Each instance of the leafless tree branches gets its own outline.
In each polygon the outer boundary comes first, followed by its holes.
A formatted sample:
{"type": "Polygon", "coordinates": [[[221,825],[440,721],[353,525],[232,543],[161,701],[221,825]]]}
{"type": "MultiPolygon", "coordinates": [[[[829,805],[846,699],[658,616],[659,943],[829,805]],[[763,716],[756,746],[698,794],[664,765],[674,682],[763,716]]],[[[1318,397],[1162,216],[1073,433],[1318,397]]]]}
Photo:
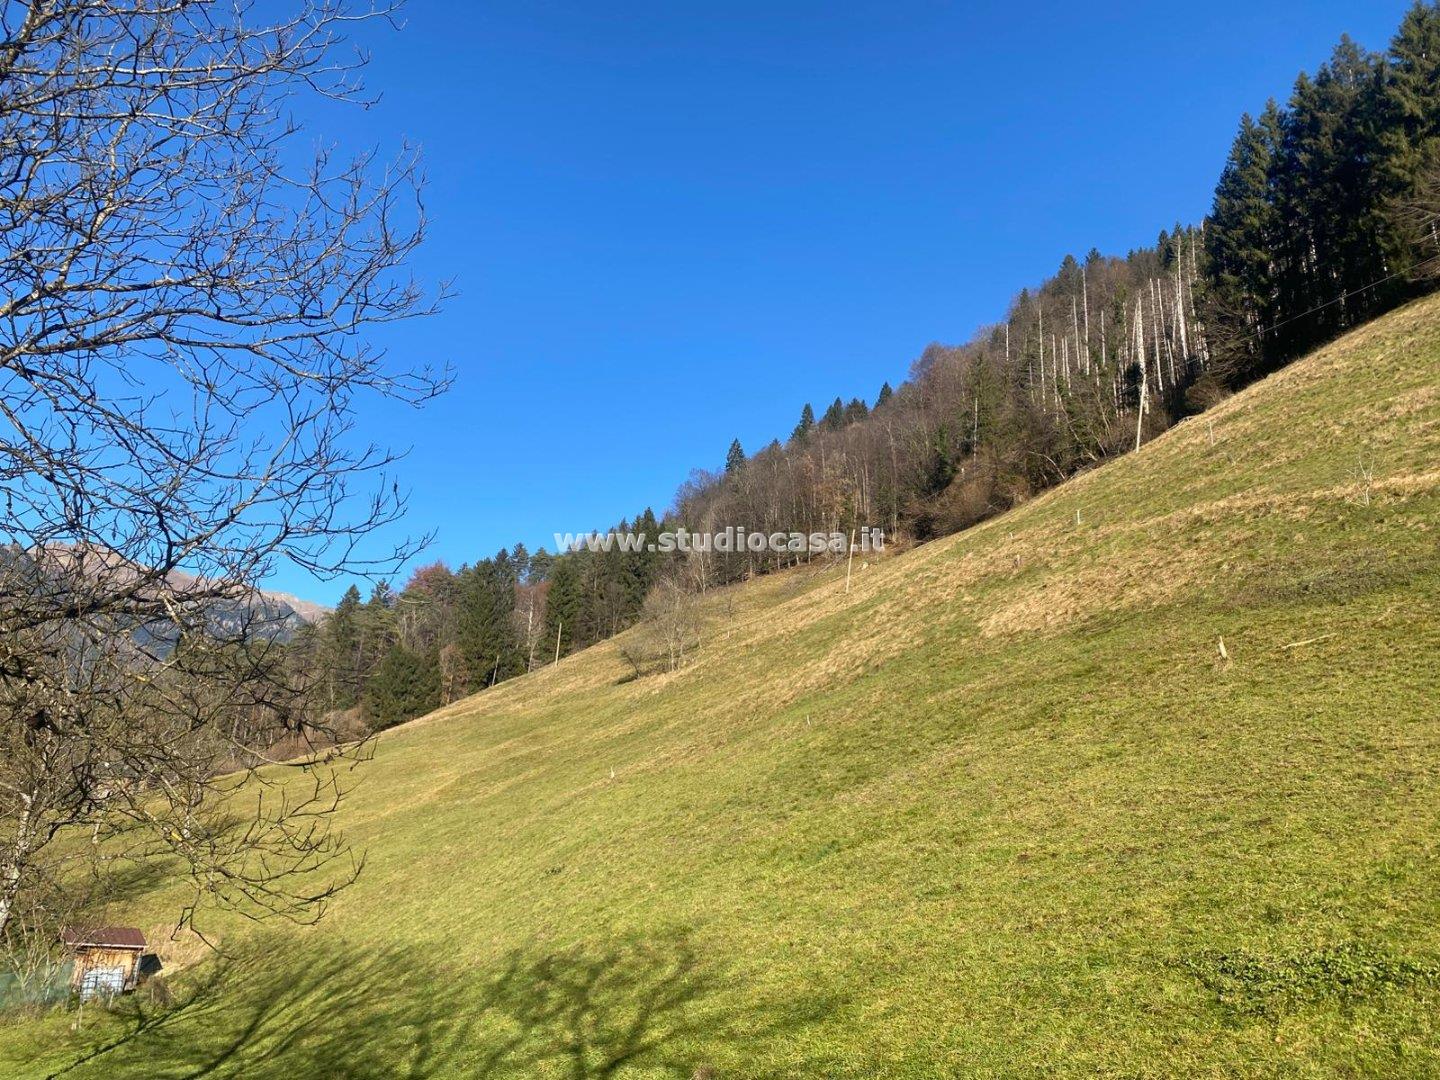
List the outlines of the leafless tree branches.
{"type": "Polygon", "coordinates": [[[1392,212],[1397,225],[1420,259],[1412,272],[1418,280],[1440,280],[1440,162],[1434,162],[1424,173],[1408,197],[1393,207],[1392,212]]]}
{"type": "Polygon", "coordinates": [[[339,0],[305,0],[286,18],[266,20],[245,0],[39,0],[0,3],[0,512],[7,544],[0,552],[0,937],[30,896],[63,880],[75,861],[163,859],[188,871],[196,905],[211,900],[251,913],[312,919],[356,864],[328,824],[342,788],[332,754],[304,763],[305,779],[220,775],[227,765],[257,774],[269,745],[306,730],[302,695],[255,585],[284,562],[321,574],[366,570],[356,542],[403,511],[390,451],[357,438],[356,403],[365,394],[420,405],[445,388],[449,372],[395,366],[369,338],[375,328],[432,312],[445,290],[428,295],[403,269],[425,232],[418,157],[408,149],[387,163],[371,152],[346,161],[331,147],[304,153],[288,108],[305,96],[365,104],[360,57],[342,46],[351,23],[393,17],[389,7],[352,10],[339,0]]]}

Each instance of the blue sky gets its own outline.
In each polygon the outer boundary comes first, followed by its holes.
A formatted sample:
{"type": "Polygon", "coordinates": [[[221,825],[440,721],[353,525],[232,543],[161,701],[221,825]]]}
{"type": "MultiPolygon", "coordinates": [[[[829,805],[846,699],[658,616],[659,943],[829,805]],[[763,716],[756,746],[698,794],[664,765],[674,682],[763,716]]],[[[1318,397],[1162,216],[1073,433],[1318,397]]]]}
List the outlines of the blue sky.
{"type": "MultiPolygon", "coordinates": [[[[1342,32],[1383,49],[1409,0],[1225,0],[1167,8],[1146,3],[730,2],[595,0],[412,0],[399,34],[368,27],[359,40],[373,55],[367,83],[384,97],[369,111],[300,113],[316,135],[356,149],[418,141],[426,155],[431,238],[414,267],[423,279],[453,278],[459,294],[440,315],[387,336],[396,361],[449,361],[459,377],[452,394],[422,411],[364,404],[365,435],[411,451],[398,476],[411,493],[410,529],[439,531],[427,557],[458,565],[519,541],[553,548],[551,533],[606,526],[651,504],[660,512],[693,466],[719,467],[734,436],[750,451],[791,430],[803,402],[874,395],[885,379],[897,384],[928,341],[958,342],[1002,315],[1009,297],[1093,245],[1110,254],[1152,241],[1161,227],[1202,218],[1241,111],[1287,95],[1296,72],[1319,65],[1342,32]]],[[[319,582],[283,568],[269,585],[332,603],[348,582],[319,582]]]]}

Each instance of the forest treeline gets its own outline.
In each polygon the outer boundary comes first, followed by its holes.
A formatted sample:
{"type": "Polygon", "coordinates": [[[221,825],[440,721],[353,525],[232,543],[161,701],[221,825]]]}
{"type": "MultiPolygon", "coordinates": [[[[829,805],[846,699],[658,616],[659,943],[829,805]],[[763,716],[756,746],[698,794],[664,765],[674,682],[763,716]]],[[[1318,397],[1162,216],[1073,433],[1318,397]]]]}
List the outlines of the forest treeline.
{"type": "MultiPolygon", "coordinates": [[[[1066,256],[1054,276],[1017,294],[1004,317],[963,345],[929,345],[898,388],[883,384],[872,401],[834,399],[820,414],[804,404],[793,430],[750,455],[734,441],[720,470],[693,472],[662,521],[649,509],[614,528],[656,534],[660,529],[843,532],[870,526],[921,541],[966,528],[1145,440],[1303,352],[1419,293],[1434,280],[1440,244],[1440,3],[1415,3],[1384,54],[1370,53],[1345,37],[1317,72],[1300,74],[1289,100],[1243,116],[1205,222],[1161,231],[1155,244],[1120,256],[1066,256]]],[[[437,564],[421,568],[398,593],[382,583],[365,598],[353,586],[332,614],[290,647],[314,680],[316,708],[357,711],[369,727],[387,727],[601,640],[638,621],[648,606],[673,612],[676,593],[701,591],[813,556],[750,552],[661,555],[645,551],[528,552],[521,544],[455,570],[437,564]]]]}

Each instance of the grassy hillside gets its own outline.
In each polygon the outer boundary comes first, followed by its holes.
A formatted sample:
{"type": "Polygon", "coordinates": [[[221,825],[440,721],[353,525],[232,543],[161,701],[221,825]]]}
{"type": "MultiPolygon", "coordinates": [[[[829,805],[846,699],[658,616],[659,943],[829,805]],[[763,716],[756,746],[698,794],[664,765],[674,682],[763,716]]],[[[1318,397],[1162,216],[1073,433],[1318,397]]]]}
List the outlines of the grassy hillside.
{"type": "MultiPolygon", "coordinates": [[[[130,1000],[120,1017],[53,1015],[0,1030],[0,1075],[298,1077],[692,1077],[946,1076],[1440,1074],[1440,300],[1429,300],[1376,322],[1128,456],[984,526],[861,569],[847,596],[841,571],[775,577],[711,598],[703,650],[682,672],[634,679],[613,642],[388,733],[345,810],[346,834],[370,853],[365,874],[317,929],[271,931],[232,921],[218,927],[233,958],[176,977],[170,1012],[130,1000]]],[[[161,881],[111,914],[146,925],[162,922],[173,899],[161,881]]]]}

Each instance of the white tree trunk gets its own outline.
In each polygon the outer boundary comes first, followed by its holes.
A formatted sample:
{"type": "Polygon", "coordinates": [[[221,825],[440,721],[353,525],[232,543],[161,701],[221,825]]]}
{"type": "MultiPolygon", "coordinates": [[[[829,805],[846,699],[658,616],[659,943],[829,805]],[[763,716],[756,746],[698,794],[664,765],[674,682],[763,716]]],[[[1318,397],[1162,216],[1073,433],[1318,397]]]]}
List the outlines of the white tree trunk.
{"type": "Polygon", "coordinates": [[[1137,298],[1135,341],[1140,373],[1140,378],[1135,445],[1136,451],[1140,448],[1142,436],[1144,415],[1146,410],[1148,390],[1148,379],[1143,321],[1143,305],[1142,298],[1137,298]]]}
{"type": "Polygon", "coordinates": [[[1150,290],[1152,305],[1152,325],[1151,329],[1153,339],[1156,371],[1157,393],[1162,395],[1166,392],[1161,361],[1161,353],[1158,309],[1155,303],[1155,296],[1154,279],[1150,283],[1150,290]]]}
{"type": "Polygon", "coordinates": [[[21,807],[17,818],[14,839],[6,859],[0,866],[0,939],[2,939],[12,915],[19,890],[23,867],[31,849],[31,831],[34,801],[30,793],[20,792],[21,807]]]}
{"type": "Polygon", "coordinates": [[[1038,340],[1041,395],[1041,402],[1042,406],[1046,405],[1045,386],[1045,361],[1043,345],[1044,340],[1043,323],[1043,302],[1038,307],[1038,340]]]}

